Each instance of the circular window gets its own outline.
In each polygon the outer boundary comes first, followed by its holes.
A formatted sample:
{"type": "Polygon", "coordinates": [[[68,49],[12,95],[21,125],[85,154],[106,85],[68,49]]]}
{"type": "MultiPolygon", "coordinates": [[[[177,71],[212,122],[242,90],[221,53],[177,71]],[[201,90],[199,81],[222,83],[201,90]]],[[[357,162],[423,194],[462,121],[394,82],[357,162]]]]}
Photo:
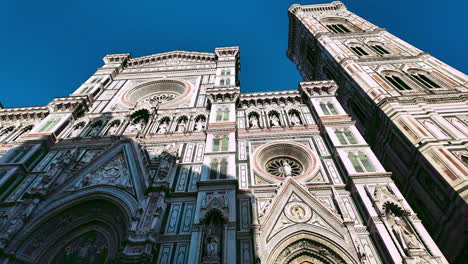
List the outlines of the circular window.
{"type": "Polygon", "coordinates": [[[274,176],[283,178],[289,176],[298,176],[302,174],[303,170],[303,166],[296,160],[292,158],[286,157],[277,157],[279,158],[274,158],[269,161],[265,164],[266,171],[272,175],[274,176]]]}
{"type": "Polygon", "coordinates": [[[138,103],[147,102],[151,104],[151,105],[162,104],[169,102],[173,103],[177,103],[189,97],[186,96],[191,92],[190,84],[185,81],[171,80],[158,80],[138,85],[128,91],[123,95],[122,100],[126,105],[130,106],[134,106],[138,103]]]}
{"type": "Polygon", "coordinates": [[[275,142],[266,144],[256,149],[253,154],[253,167],[258,176],[262,176],[265,178],[273,178],[278,180],[282,180],[286,177],[302,177],[313,176],[318,172],[317,159],[316,155],[312,151],[301,144],[293,142],[275,142]]]}

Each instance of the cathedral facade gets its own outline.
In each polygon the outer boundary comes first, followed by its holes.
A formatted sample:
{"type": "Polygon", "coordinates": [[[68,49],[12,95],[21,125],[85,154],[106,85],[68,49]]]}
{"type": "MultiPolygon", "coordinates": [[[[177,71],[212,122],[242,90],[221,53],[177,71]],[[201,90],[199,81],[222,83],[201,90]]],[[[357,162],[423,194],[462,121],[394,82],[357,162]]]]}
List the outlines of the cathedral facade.
{"type": "MultiPolygon", "coordinates": [[[[210,53],[176,51],[134,58],[127,54],[113,54],[103,57],[104,64],[71,95],[56,98],[45,106],[0,109],[0,263],[188,263],[297,264],[320,263],[376,264],[385,263],[448,263],[446,259],[392,177],[392,173],[385,170],[361,133],[361,119],[356,123],[339,101],[346,93],[348,84],[316,77],[305,78],[296,89],[242,94],[239,81],[240,58],[239,47],[221,47],[210,53]]],[[[297,31],[301,16],[317,8],[323,12],[347,12],[341,3],[335,2],[329,5],[291,6],[290,16],[297,31]]],[[[291,49],[308,50],[292,42],[288,55],[295,60],[305,54],[291,49]]],[[[305,35],[296,31],[291,34],[296,40],[305,35]]],[[[298,63],[302,75],[310,69],[298,63]]]]}

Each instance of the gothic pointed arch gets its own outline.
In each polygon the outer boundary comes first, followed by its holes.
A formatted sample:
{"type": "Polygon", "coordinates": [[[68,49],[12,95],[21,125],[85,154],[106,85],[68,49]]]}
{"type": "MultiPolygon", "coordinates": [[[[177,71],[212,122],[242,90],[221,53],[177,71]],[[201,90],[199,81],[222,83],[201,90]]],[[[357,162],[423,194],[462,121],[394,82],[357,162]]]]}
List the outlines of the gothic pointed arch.
{"type": "Polygon", "coordinates": [[[82,261],[99,260],[106,263],[116,256],[127,236],[130,229],[132,219],[135,215],[138,203],[129,195],[119,191],[101,187],[93,190],[88,190],[59,199],[53,201],[42,206],[35,212],[9,248],[17,250],[17,254],[29,262],[46,263],[67,262],[68,258],[81,259],[82,261]]]}

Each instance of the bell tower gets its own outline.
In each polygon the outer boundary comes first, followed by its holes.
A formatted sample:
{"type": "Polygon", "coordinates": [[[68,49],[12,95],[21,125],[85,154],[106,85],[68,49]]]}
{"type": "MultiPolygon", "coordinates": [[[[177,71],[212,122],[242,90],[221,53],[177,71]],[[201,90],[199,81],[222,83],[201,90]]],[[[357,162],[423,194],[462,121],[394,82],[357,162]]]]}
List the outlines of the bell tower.
{"type": "Polygon", "coordinates": [[[386,30],[377,26],[349,11],[343,3],[336,1],[328,4],[310,5],[292,5],[289,10],[289,41],[287,55],[296,65],[305,81],[324,80],[334,79],[340,88],[337,92],[337,97],[340,102],[356,121],[356,125],[379,159],[387,169],[394,172],[394,179],[405,197],[421,218],[431,234],[450,261],[460,260],[464,243],[453,244],[453,241],[466,241],[458,230],[463,229],[463,212],[466,208],[468,164],[467,160],[466,141],[468,137],[468,106],[467,102],[468,90],[468,79],[466,75],[393,35],[386,30]]]}

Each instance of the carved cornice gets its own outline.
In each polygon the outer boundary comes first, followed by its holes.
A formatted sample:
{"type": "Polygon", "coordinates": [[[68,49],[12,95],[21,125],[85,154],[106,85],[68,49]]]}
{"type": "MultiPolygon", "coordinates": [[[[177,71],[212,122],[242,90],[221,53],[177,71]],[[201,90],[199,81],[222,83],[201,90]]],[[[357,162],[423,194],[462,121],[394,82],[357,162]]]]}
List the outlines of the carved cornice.
{"type": "Polygon", "coordinates": [[[48,105],[49,108],[51,112],[74,112],[77,110],[82,109],[87,110],[91,102],[88,96],[84,95],[83,96],[63,97],[58,97],[52,100],[48,105]]]}
{"type": "Polygon", "coordinates": [[[302,82],[299,83],[299,89],[309,97],[333,96],[335,95],[338,88],[338,85],[332,80],[329,80],[325,81],[302,82]]]}
{"type": "Polygon", "coordinates": [[[185,51],[172,51],[168,52],[162,53],[130,59],[129,59],[127,64],[128,68],[132,68],[140,66],[150,65],[156,63],[171,59],[176,59],[185,61],[198,62],[207,62],[209,63],[216,62],[216,55],[212,53],[193,52],[185,51]]]}
{"type": "Polygon", "coordinates": [[[36,107],[28,107],[8,108],[0,109],[0,121],[7,121],[5,122],[13,121],[11,122],[17,121],[40,120],[47,116],[49,113],[49,108],[46,106],[38,106],[36,107]]]}
{"type": "Polygon", "coordinates": [[[269,105],[274,104],[281,105],[281,104],[285,105],[299,103],[303,103],[302,101],[300,92],[297,90],[287,90],[283,91],[266,92],[250,93],[240,94],[240,107],[246,107],[262,105],[269,105]]]}
{"type": "Polygon", "coordinates": [[[237,86],[233,86],[229,87],[213,87],[207,88],[206,93],[207,96],[212,103],[215,102],[235,102],[239,98],[240,92],[240,88],[237,86]]]}

